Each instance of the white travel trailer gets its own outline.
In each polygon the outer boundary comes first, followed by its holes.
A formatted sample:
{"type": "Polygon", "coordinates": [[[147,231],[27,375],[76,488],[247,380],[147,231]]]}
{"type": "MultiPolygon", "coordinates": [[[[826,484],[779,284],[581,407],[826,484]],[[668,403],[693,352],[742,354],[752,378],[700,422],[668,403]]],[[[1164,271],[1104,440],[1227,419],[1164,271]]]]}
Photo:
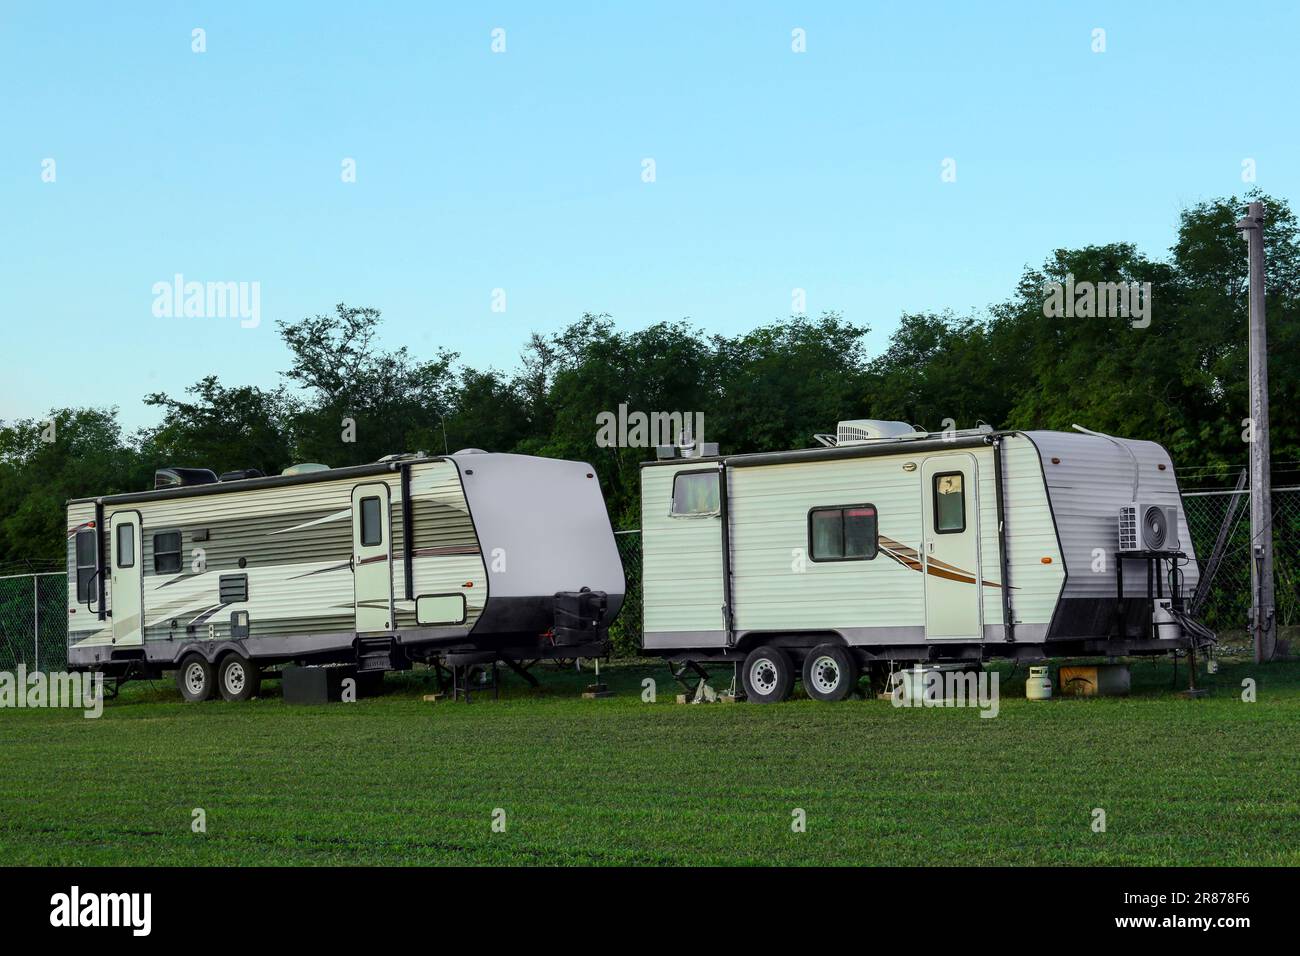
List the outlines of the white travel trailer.
{"type": "Polygon", "coordinates": [[[68,502],[69,665],[126,676],[174,669],[184,697],[246,699],[256,691],[261,666],[292,661],[353,663],[362,671],[408,667],[413,660],[439,661],[455,653],[508,662],[552,656],[597,656],[624,599],[624,574],[598,482],[589,464],[469,450],[443,457],[393,456],[371,465],[333,469],[305,464],[268,478],[237,471],[221,477],[202,469],[161,469],[154,490],[68,502]]]}
{"type": "Polygon", "coordinates": [[[788,452],[723,456],[663,447],[642,469],[644,651],[699,668],[711,662],[736,662],[749,700],[772,701],[786,698],[798,677],[811,697],[837,701],[852,692],[864,667],[879,670],[904,661],[963,661],[1168,652],[1208,633],[1183,613],[1181,594],[1192,592],[1199,577],[1175,474],[1167,452],[1160,445],[1085,432],[996,432],[986,428],[940,434],[920,432],[903,423],[868,420],[840,423],[836,436],[817,436],[823,447],[788,452]]]}

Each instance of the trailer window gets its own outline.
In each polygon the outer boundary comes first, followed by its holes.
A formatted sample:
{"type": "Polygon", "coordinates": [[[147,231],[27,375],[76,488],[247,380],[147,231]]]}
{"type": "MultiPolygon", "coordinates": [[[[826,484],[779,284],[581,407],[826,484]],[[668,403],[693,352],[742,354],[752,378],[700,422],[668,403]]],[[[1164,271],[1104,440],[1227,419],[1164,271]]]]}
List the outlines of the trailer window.
{"type": "Polygon", "coordinates": [[[932,485],[933,491],[934,525],[936,533],[960,533],[966,529],[966,516],[964,492],[964,475],[960,472],[935,474],[932,485]]]}
{"type": "Polygon", "coordinates": [[[809,556],[814,561],[871,560],[876,556],[878,549],[878,518],[875,506],[868,504],[813,509],[809,514],[809,556]]]}
{"type": "Polygon", "coordinates": [[[91,529],[76,532],[75,543],[76,573],[76,594],[79,603],[86,603],[90,598],[90,584],[97,568],[96,549],[96,532],[91,529]]]}
{"type": "Polygon", "coordinates": [[[672,502],[670,514],[674,516],[693,516],[718,514],[720,509],[718,474],[716,470],[705,471],[679,472],[674,477],[672,502]]]}
{"type": "Polygon", "coordinates": [[[362,546],[375,546],[383,544],[381,514],[381,504],[378,496],[362,498],[361,505],[361,527],[360,538],[362,546]]]}
{"type": "Polygon", "coordinates": [[[127,524],[118,526],[115,533],[116,545],[116,559],[118,568],[129,568],[134,566],[135,560],[135,546],[134,525],[127,524]]]}
{"type": "Polygon", "coordinates": [[[153,538],[154,560],[154,573],[175,573],[181,570],[181,535],[179,531],[155,534],[153,538]]]}

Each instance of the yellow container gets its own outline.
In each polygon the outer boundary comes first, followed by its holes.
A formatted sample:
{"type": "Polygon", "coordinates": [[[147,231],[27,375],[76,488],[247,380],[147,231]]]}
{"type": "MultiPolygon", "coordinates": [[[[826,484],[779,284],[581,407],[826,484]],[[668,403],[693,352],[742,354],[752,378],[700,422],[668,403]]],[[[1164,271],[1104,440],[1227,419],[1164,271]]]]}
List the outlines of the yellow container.
{"type": "Polygon", "coordinates": [[[1062,665],[1057,672],[1061,694],[1069,696],[1126,696],[1130,690],[1130,675],[1128,666],[1123,664],[1101,664],[1099,665],[1062,665]]]}

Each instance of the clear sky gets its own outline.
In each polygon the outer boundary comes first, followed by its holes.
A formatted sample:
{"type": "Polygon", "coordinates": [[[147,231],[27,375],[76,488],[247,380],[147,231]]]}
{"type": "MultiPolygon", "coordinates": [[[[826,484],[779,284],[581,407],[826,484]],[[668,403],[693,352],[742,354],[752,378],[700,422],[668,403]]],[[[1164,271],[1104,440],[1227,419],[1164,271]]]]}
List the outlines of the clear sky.
{"type": "Polygon", "coordinates": [[[1242,159],[1255,160],[1259,187],[1296,203],[1300,184],[1297,4],[1264,2],[780,3],[24,3],[0,2],[0,369],[0,419],[43,415],[52,405],[118,405],[129,428],[156,420],[140,399],[155,389],[177,393],[209,372],[229,383],[273,384],[288,360],[273,323],[331,309],[339,300],[384,310],[384,345],[429,354],[442,345],[476,366],[512,368],[530,331],[554,332],[587,311],[610,313],[625,328],[685,317],[710,330],[733,333],[791,314],[792,289],[805,288],[809,314],[832,308],[873,329],[868,345],[878,351],[903,311],[980,309],[1009,295],[1020,273],[1058,247],[1127,240],[1154,256],[1169,248],[1182,206],[1243,190],[1242,159]],[[155,316],[155,282],[260,282],[260,326],[244,329],[237,318],[155,316]],[[794,29],[806,31],[806,53],[791,50],[794,29]],[[943,160],[956,160],[956,182],[943,182],[943,160]],[[194,53],[193,29],[205,30],[206,52],[194,53]],[[1094,53],[1093,29],[1105,29],[1105,53],[1094,53]],[[505,53],[492,52],[495,28],[505,30],[505,53]],[[505,290],[505,312],[493,311],[493,289],[505,290]],[[355,160],[355,182],[343,182],[344,160],[355,160]],[[654,160],[654,182],[643,182],[643,160],[654,160]]]}

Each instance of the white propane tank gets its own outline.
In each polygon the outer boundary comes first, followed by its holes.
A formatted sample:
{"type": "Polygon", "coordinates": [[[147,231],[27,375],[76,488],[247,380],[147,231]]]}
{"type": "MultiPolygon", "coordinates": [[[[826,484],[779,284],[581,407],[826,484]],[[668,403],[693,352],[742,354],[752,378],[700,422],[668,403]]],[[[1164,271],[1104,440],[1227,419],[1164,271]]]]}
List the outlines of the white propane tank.
{"type": "Polygon", "coordinates": [[[1051,698],[1052,690],[1052,682],[1049,666],[1031,666],[1029,670],[1025,691],[1028,700],[1046,700],[1051,698]]]}
{"type": "Polygon", "coordinates": [[[1154,633],[1158,639],[1179,639],[1182,635],[1182,629],[1172,612],[1172,599],[1164,598],[1154,601],[1153,619],[1154,633]]]}

